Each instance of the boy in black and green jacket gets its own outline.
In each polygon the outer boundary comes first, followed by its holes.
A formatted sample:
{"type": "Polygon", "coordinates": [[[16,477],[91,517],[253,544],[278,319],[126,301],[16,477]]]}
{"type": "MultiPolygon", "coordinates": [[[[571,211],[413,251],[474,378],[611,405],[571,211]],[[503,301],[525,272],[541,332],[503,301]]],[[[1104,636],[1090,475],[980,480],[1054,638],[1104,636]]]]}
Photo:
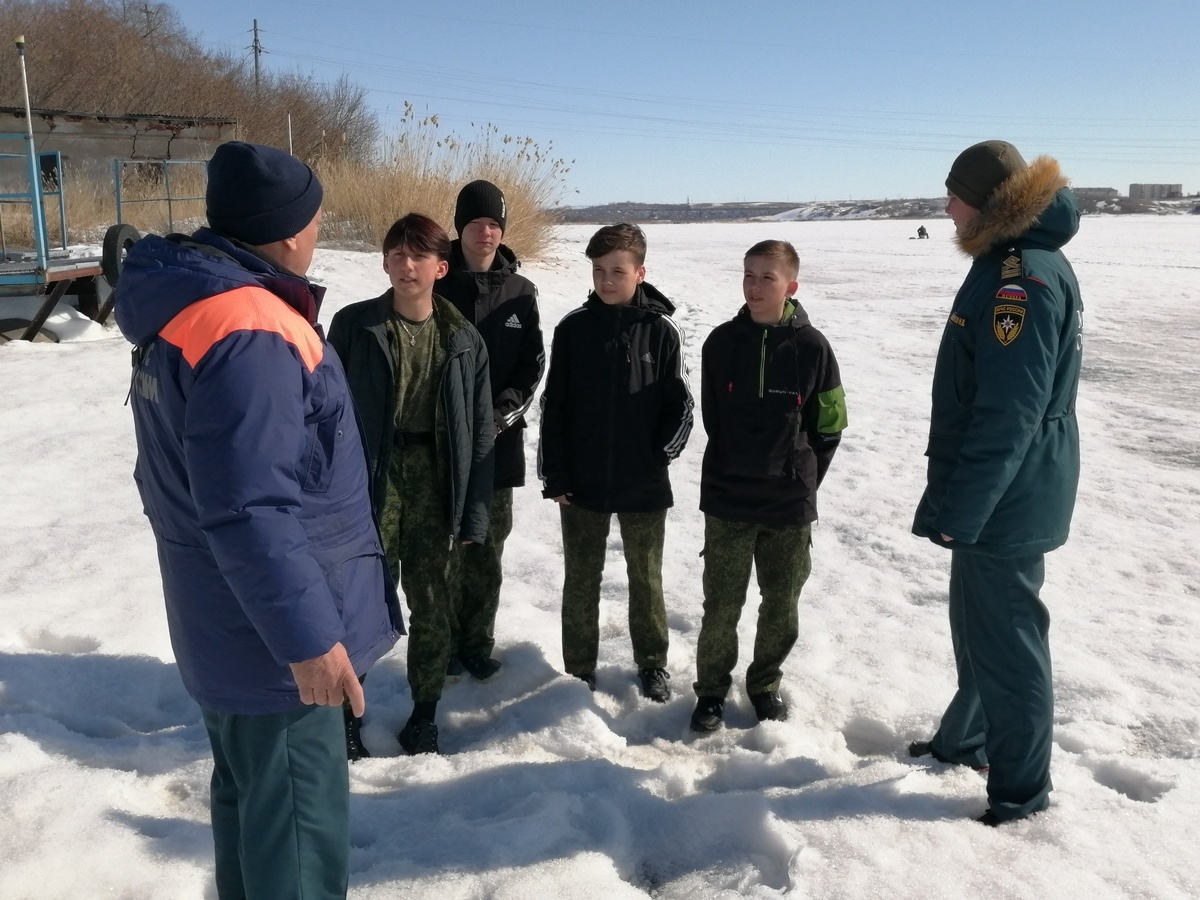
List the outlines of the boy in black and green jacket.
{"type": "Polygon", "coordinates": [[[734,319],[715,328],[702,350],[702,415],[708,439],[702,470],[700,509],[706,514],[703,622],[697,648],[697,705],[690,724],[695,731],[710,732],[719,728],[738,655],[737,627],[754,564],[762,597],[754,653],[745,684],[758,719],[785,720],[788,708],[778,694],[782,665],[798,637],[798,599],[810,571],[811,525],[817,518],[816,495],[846,426],[846,411],[838,367],[829,343],[793,298],[800,259],[791,243],[764,240],[746,252],[743,285],[746,303],[734,319]]]}

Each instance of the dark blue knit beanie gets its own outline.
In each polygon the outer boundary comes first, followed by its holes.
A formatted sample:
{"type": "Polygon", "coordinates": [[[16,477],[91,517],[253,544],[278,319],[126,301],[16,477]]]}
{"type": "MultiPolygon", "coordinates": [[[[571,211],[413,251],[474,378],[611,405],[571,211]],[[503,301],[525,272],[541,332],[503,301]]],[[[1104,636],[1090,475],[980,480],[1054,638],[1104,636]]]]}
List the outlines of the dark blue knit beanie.
{"type": "Polygon", "coordinates": [[[312,169],[294,156],[275,148],[232,140],[219,146],[207,164],[206,214],[211,228],[221,234],[255,246],[265,245],[297,235],[308,226],[321,206],[324,190],[312,169]]]}

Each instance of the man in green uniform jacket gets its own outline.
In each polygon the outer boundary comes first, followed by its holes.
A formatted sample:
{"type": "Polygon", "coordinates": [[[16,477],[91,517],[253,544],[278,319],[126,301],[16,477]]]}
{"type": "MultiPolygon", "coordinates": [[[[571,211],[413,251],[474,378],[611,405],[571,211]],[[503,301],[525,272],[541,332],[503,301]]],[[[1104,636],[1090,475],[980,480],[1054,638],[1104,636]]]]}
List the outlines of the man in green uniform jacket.
{"type": "Polygon", "coordinates": [[[1079,443],[1075,404],[1081,362],[1082,304],[1076,277],[1060,249],[1078,232],[1079,211],[1055,160],[1041,156],[1028,166],[1014,146],[1002,141],[988,141],[968,148],[956,159],[946,183],[959,246],[974,262],[955,299],[944,332],[934,374],[927,485],[912,531],[952,550],[949,607],[959,687],[931,741],[914,741],[910,753],[988,770],[989,810],[978,820],[991,826],[1037,813],[1048,806],[1053,699],[1048,633],[1049,615],[1038,594],[1044,579],[1044,554],[1066,542],[1079,478],[1079,443]]]}

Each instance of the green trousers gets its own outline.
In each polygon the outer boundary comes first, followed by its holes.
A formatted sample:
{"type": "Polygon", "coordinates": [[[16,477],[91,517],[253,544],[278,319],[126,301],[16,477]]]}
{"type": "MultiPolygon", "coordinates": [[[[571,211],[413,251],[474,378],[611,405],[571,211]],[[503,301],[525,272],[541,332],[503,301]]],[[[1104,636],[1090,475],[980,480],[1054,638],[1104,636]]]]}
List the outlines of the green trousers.
{"type": "Polygon", "coordinates": [[[750,695],[777,690],[782,678],[782,666],[798,637],[798,600],[811,570],[811,525],[768,527],[728,521],[706,514],[703,583],[704,599],[702,624],[697,647],[697,680],[693,686],[698,697],[725,697],[732,684],[732,672],[738,661],[737,625],[746,600],[752,563],[756,571],[761,595],[754,646],[754,657],[746,674],[746,689],[750,695]]]}
{"type": "Polygon", "coordinates": [[[1052,671],[1048,638],[1049,614],[1039,595],[1044,579],[1044,555],[1001,559],[958,550],[952,552],[949,600],[950,625],[959,685],[932,740],[933,749],[945,759],[974,767],[988,766],[988,794],[991,811],[1000,819],[1022,818],[1045,808],[1049,804],[1053,713],[1052,671]]]}
{"type": "Polygon", "coordinates": [[[349,789],[343,716],[340,707],[306,706],[299,709],[271,715],[240,715],[202,711],[214,757],[210,801],[215,850],[217,895],[222,900],[272,900],[285,897],[321,900],[346,897],[349,860],[349,789]]]}
{"type": "MultiPolygon", "coordinates": [[[[564,666],[567,673],[575,675],[594,673],[598,664],[599,641],[599,606],[602,577],[612,514],[590,511],[576,505],[560,506],[564,555],[564,580],[562,610],[562,631],[564,666]]],[[[669,638],[661,577],[666,510],[646,513],[617,513],[629,583],[628,621],[635,663],[640,668],[666,668],[669,638]]]]}
{"type": "Polygon", "coordinates": [[[426,445],[409,445],[394,451],[389,471],[384,509],[380,519],[381,536],[390,566],[399,570],[399,582],[409,609],[407,670],[413,702],[440,700],[451,649],[451,581],[455,550],[446,504],[437,474],[434,448],[426,445]]]}
{"type": "Polygon", "coordinates": [[[513,518],[513,489],[496,489],[491,498],[487,542],[471,544],[460,548],[453,591],[453,603],[451,656],[490,656],[495,644],[494,631],[503,577],[502,558],[505,542],[512,530],[513,518]]]}

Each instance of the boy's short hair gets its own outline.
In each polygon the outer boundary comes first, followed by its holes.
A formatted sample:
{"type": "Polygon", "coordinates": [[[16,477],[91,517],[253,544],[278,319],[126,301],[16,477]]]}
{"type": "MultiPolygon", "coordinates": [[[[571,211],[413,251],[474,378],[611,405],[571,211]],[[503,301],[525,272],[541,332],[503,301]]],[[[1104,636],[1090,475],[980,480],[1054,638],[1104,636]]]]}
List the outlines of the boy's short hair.
{"type": "Polygon", "coordinates": [[[451,253],[451,241],[446,231],[434,219],[416,212],[410,213],[399,219],[390,227],[383,241],[382,250],[385,255],[397,247],[404,246],[418,253],[434,253],[440,260],[448,261],[451,253]]]}
{"type": "Polygon", "coordinates": [[[587,258],[594,260],[615,251],[626,250],[633,253],[639,266],[644,264],[646,253],[646,237],[638,226],[626,222],[600,228],[591,238],[585,251],[587,258]]]}
{"type": "Polygon", "coordinates": [[[757,256],[765,257],[785,263],[789,269],[793,280],[798,277],[800,265],[798,253],[790,242],[778,240],[764,240],[751,247],[745,254],[746,259],[757,256]]]}

